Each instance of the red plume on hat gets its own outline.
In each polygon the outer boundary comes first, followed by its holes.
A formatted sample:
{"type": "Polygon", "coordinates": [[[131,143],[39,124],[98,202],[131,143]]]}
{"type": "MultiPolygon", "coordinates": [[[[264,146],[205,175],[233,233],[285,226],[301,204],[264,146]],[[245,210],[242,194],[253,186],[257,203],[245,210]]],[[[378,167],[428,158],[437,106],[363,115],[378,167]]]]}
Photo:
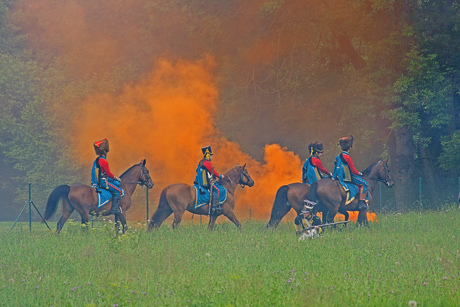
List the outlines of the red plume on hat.
{"type": "Polygon", "coordinates": [[[107,139],[104,139],[94,142],[93,146],[96,154],[99,155],[105,155],[108,151],[109,153],[109,143],[107,139]]]}

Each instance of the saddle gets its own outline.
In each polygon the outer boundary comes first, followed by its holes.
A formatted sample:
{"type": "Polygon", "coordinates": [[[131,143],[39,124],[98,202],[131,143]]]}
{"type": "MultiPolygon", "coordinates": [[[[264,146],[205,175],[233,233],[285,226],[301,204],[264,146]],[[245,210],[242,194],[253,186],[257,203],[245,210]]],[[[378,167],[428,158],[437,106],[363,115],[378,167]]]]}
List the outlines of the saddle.
{"type": "MultiPolygon", "coordinates": [[[[95,190],[97,194],[98,200],[98,204],[97,209],[105,205],[110,201],[111,201],[113,196],[112,195],[109,190],[104,189],[100,189],[99,187],[92,186],[95,190]]],[[[121,198],[123,198],[124,194],[124,190],[122,188],[121,198]]]]}

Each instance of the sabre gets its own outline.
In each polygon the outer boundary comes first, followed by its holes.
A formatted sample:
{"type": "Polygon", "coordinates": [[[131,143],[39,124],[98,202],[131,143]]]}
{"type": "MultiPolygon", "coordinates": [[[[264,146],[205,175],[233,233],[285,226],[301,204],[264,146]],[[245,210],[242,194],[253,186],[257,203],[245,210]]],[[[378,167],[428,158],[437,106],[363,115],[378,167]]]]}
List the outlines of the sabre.
{"type": "Polygon", "coordinates": [[[213,194],[212,188],[214,184],[214,167],[212,167],[211,174],[209,181],[210,200],[209,201],[209,209],[208,213],[211,219],[212,200],[213,194]]]}

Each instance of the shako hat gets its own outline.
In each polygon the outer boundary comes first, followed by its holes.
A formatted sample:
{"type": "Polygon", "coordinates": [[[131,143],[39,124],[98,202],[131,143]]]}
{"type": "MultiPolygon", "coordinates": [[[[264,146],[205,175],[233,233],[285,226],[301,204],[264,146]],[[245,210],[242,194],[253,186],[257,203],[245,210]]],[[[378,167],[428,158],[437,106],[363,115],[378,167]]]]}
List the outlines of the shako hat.
{"type": "Polygon", "coordinates": [[[109,153],[109,143],[107,139],[105,137],[105,139],[94,142],[93,146],[96,154],[99,155],[105,155],[108,151],[109,153]]]}
{"type": "Polygon", "coordinates": [[[308,146],[308,148],[310,155],[314,155],[316,153],[322,153],[323,151],[323,144],[320,142],[313,142],[315,143],[310,143],[308,146]]]}
{"type": "Polygon", "coordinates": [[[314,207],[316,204],[317,203],[308,200],[304,200],[304,204],[305,203],[302,210],[300,211],[303,213],[311,212],[314,207]]]}
{"type": "Polygon", "coordinates": [[[213,153],[211,147],[212,146],[206,146],[201,149],[204,156],[204,158],[209,160],[211,155],[213,155],[213,153]]]}
{"type": "Polygon", "coordinates": [[[343,137],[339,139],[339,144],[342,149],[342,150],[347,151],[353,146],[353,136],[351,135],[348,137],[343,137]]]}

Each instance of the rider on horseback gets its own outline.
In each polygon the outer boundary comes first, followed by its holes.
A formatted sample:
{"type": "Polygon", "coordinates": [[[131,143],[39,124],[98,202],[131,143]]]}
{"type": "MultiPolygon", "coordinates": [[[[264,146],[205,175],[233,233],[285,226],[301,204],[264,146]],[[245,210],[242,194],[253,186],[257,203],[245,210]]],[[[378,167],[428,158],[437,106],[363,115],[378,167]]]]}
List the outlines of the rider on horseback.
{"type": "Polygon", "coordinates": [[[339,139],[339,144],[342,148],[343,152],[336,157],[335,162],[335,167],[333,177],[335,179],[346,182],[351,182],[357,185],[359,189],[359,196],[358,209],[360,210],[369,208],[367,202],[368,196],[368,183],[361,177],[363,174],[357,170],[349,153],[353,145],[353,136],[350,135],[349,137],[344,137],[339,139]]]}
{"type": "Polygon", "coordinates": [[[320,235],[322,232],[322,228],[318,225],[322,225],[321,220],[317,215],[313,214],[312,209],[313,211],[313,206],[308,204],[303,207],[300,214],[296,217],[294,221],[296,233],[298,235],[302,235],[304,237],[312,237],[316,235],[320,235]],[[307,230],[307,228],[314,226],[314,229],[307,230]]]}
{"type": "Polygon", "coordinates": [[[96,190],[101,189],[106,189],[110,191],[113,197],[112,208],[109,214],[114,214],[121,213],[120,203],[121,199],[122,191],[120,181],[121,183],[121,179],[117,177],[110,171],[108,162],[107,161],[107,154],[109,151],[109,143],[107,139],[96,141],[93,145],[97,157],[93,164],[91,174],[91,184],[96,190]]]}
{"type": "Polygon", "coordinates": [[[198,184],[204,188],[209,190],[210,196],[211,207],[213,211],[218,211],[222,210],[222,209],[219,203],[219,193],[220,189],[215,186],[219,183],[214,182],[214,178],[218,178],[221,180],[224,176],[219,174],[218,172],[214,170],[211,162],[213,154],[211,146],[207,146],[202,148],[203,158],[198,164],[196,178],[195,183],[198,184]]]}
{"type": "Polygon", "coordinates": [[[308,149],[310,153],[310,156],[305,162],[302,169],[302,182],[310,185],[324,177],[325,175],[332,176],[332,173],[327,170],[323,165],[320,159],[323,153],[323,144],[320,142],[309,143],[308,149]]]}

